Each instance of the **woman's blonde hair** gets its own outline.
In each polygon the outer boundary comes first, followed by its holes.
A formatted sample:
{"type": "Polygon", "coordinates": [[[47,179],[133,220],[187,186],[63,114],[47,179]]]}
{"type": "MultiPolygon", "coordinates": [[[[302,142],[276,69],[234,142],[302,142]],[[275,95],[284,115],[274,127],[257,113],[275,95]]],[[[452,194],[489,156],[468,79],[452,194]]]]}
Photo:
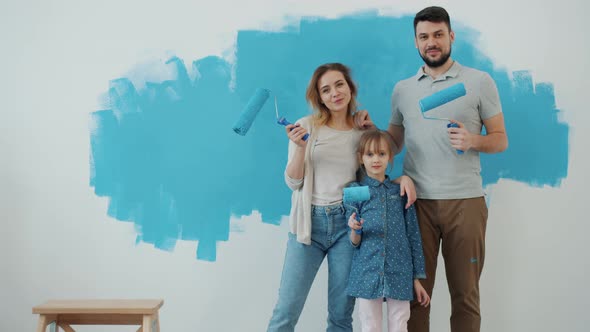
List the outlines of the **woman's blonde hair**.
{"type": "Polygon", "coordinates": [[[353,124],[353,115],[357,108],[356,95],[357,97],[357,88],[351,77],[350,70],[348,67],[340,63],[328,63],[320,66],[315,70],[308,85],[306,93],[306,99],[314,111],[313,118],[313,122],[315,126],[320,126],[325,124],[330,120],[331,114],[329,110],[322,102],[319,91],[318,86],[317,87],[319,81],[324,74],[329,71],[337,71],[342,73],[350,89],[351,95],[351,99],[348,106],[348,120],[353,124]]]}

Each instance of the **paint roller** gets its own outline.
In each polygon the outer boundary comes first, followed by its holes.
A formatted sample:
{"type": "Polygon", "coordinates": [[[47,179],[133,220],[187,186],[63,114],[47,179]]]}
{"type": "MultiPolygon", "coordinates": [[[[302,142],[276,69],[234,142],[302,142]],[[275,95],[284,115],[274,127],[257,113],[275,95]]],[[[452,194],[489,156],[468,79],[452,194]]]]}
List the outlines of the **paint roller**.
{"type": "MultiPolygon", "coordinates": [[[[232,129],[238,134],[244,136],[249,130],[257,115],[264,105],[270,96],[270,90],[262,88],[258,88],[248,102],[246,106],[242,111],[239,118],[234,125],[232,129]]],[[[275,99],[275,108],[277,119],[277,123],[286,126],[292,124],[283,117],[279,117],[276,96],[275,99]]],[[[310,134],[305,134],[302,139],[307,140],[310,134]]]]}
{"type": "MultiPolygon", "coordinates": [[[[433,120],[440,120],[449,121],[446,128],[457,128],[459,127],[457,123],[450,122],[450,119],[446,118],[438,117],[427,117],[424,113],[465,95],[466,95],[466,91],[463,83],[458,83],[437,92],[429,96],[422,98],[419,102],[419,104],[423,118],[433,120]]],[[[463,150],[457,150],[457,154],[463,154],[463,150]]]]}
{"type": "MultiPolygon", "coordinates": [[[[357,209],[349,205],[350,203],[366,201],[370,199],[370,192],[368,186],[358,186],[356,187],[348,187],[343,189],[343,200],[344,204],[357,210],[357,209]]],[[[361,234],[363,229],[355,230],[356,234],[361,234]]]]}
{"type": "Polygon", "coordinates": [[[247,133],[251,126],[255,118],[266,102],[270,95],[270,90],[262,88],[258,88],[253,96],[249,100],[246,106],[243,110],[239,118],[235,124],[234,123],[233,129],[236,133],[243,136],[247,133]]]}

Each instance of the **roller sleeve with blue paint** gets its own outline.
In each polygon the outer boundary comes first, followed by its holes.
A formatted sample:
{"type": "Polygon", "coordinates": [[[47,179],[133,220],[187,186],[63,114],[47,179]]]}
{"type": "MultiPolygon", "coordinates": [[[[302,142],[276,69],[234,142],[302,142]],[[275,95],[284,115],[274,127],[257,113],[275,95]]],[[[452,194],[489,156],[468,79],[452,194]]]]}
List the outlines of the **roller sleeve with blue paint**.
{"type": "Polygon", "coordinates": [[[243,136],[247,133],[251,126],[255,118],[269,97],[271,92],[268,89],[258,88],[255,93],[249,100],[246,106],[242,111],[239,118],[234,125],[232,129],[238,134],[243,136]]]}
{"type": "MultiPolygon", "coordinates": [[[[350,203],[366,201],[370,199],[370,192],[368,186],[360,186],[356,187],[348,187],[343,189],[343,202],[346,206],[350,203]]],[[[362,234],[362,229],[354,231],[358,234],[362,234]]]]}
{"type": "MultiPolygon", "coordinates": [[[[458,98],[466,95],[465,87],[463,83],[457,83],[439,91],[432,94],[432,95],[422,98],[419,102],[422,114],[426,112],[449,102],[453,101],[458,98]]],[[[440,117],[435,119],[441,119],[440,117]]]]}
{"type": "Polygon", "coordinates": [[[359,186],[357,187],[348,187],[343,189],[343,199],[344,203],[349,203],[366,201],[370,199],[370,194],[369,187],[367,186],[359,186]]]}

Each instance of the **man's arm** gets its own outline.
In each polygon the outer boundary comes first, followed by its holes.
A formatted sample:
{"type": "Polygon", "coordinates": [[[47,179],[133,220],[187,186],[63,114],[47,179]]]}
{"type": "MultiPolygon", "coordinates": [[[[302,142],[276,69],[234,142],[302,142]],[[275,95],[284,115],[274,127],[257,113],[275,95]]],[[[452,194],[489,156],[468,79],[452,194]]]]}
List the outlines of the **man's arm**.
{"type": "Polygon", "coordinates": [[[504,151],[508,146],[508,140],[505,128],[503,112],[485,120],[482,121],[486,129],[486,135],[476,135],[473,149],[486,153],[496,153],[504,151]]]}
{"type": "Polygon", "coordinates": [[[394,154],[398,154],[402,150],[404,142],[404,133],[405,129],[403,126],[399,125],[390,124],[387,131],[391,136],[397,146],[397,151],[394,151],[394,154]]]}
{"type": "Polygon", "coordinates": [[[452,127],[448,129],[451,145],[456,149],[466,151],[470,149],[486,153],[496,153],[504,151],[508,146],[508,141],[505,128],[503,113],[500,113],[482,121],[486,129],[486,135],[474,134],[467,131],[462,123],[456,121],[452,121],[459,125],[459,128],[454,128],[452,127]]]}
{"type": "Polygon", "coordinates": [[[481,133],[475,133],[464,136],[465,142],[462,144],[458,143],[466,148],[470,148],[480,152],[489,153],[496,153],[504,151],[508,145],[503,113],[501,113],[501,104],[497,87],[494,81],[488,73],[483,73],[482,77],[479,81],[479,108],[480,116],[483,120],[486,131],[486,135],[481,135],[481,133]]]}

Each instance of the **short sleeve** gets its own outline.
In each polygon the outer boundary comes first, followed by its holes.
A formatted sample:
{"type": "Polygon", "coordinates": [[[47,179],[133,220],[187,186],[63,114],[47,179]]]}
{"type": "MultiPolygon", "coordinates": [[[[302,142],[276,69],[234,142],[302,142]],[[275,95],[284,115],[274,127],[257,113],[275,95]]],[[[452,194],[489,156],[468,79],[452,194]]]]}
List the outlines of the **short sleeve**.
{"type": "Polygon", "coordinates": [[[494,116],[502,112],[501,104],[497,87],[494,81],[488,73],[483,73],[482,77],[480,80],[480,98],[479,111],[481,119],[485,120],[494,116]]]}
{"type": "Polygon", "coordinates": [[[403,125],[403,116],[401,112],[400,111],[400,91],[399,93],[400,88],[399,84],[400,83],[396,84],[393,90],[391,101],[391,113],[390,124],[399,126],[403,125]]]}

